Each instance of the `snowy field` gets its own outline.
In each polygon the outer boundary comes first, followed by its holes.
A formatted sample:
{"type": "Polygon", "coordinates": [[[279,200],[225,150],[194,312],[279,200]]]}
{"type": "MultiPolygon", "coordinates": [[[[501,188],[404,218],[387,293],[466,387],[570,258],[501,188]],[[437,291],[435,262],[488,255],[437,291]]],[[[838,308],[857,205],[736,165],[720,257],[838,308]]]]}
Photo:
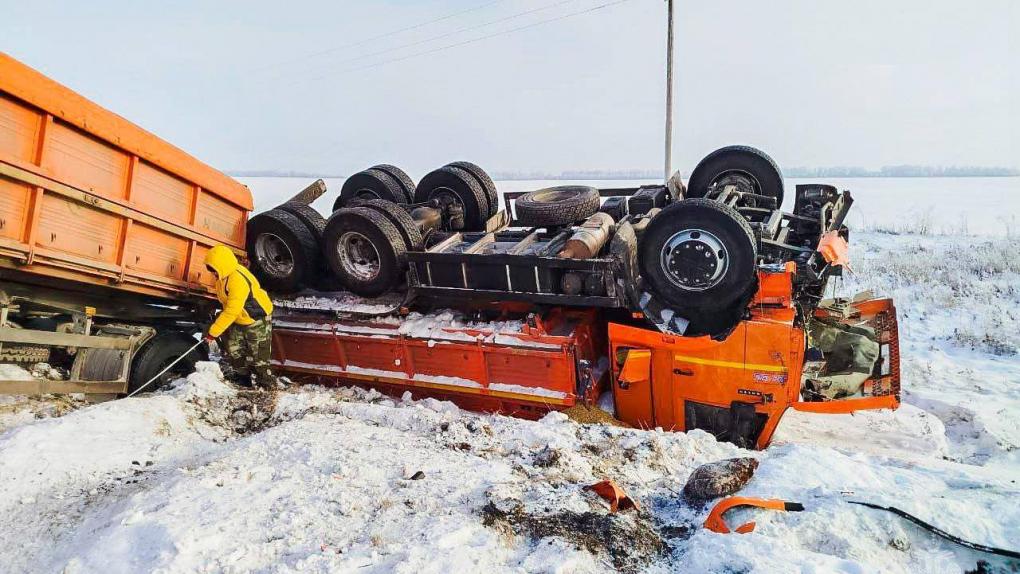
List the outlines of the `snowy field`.
{"type": "MultiPolygon", "coordinates": [[[[537,422],[465,412],[445,402],[398,400],[356,389],[290,388],[266,395],[240,391],[222,382],[217,365],[206,363],[166,392],[90,406],[78,401],[0,397],[0,572],[365,572],[827,572],[1018,572],[1020,564],[955,546],[885,512],[849,504],[850,499],[896,506],[967,540],[1017,550],[1020,546],[1020,256],[1012,238],[942,235],[938,219],[926,234],[852,233],[852,260],[856,273],[834,286],[843,295],[867,289],[896,298],[900,321],[904,405],[896,412],[865,412],[850,416],[787,414],[767,452],[744,451],[700,431],[684,434],[578,424],[557,413],[537,422]],[[700,527],[709,509],[687,505],[679,493],[697,465],[735,456],[756,456],[761,466],[741,494],[802,502],[805,512],[733,511],[726,516],[731,526],[753,519],[759,525],[751,535],[717,535],[700,527]],[[604,502],[582,488],[605,478],[616,480],[643,508],[609,515],[604,502]]],[[[31,373],[0,365],[0,376],[48,376],[43,368],[31,373]]],[[[869,198],[859,206],[876,209],[869,198]]]]}
{"type": "MultiPolygon", "coordinates": [[[[81,403],[9,400],[0,406],[0,560],[3,572],[605,572],[965,572],[987,559],[989,571],[1015,572],[1018,565],[954,546],[888,513],[848,504],[848,499],[895,505],[968,540],[1015,549],[1020,541],[1020,315],[1020,257],[1009,240],[861,233],[854,236],[855,275],[840,287],[846,293],[867,288],[896,297],[901,323],[905,405],[897,411],[835,416],[789,413],[782,422],[774,445],[764,452],[743,451],[702,432],[679,434],[578,424],[557,413],[537,422],[470,413],[438,401],[395,401],[374,393],[348,389],[294,388],[266,396],[237,391],[220,381],[218,367],[208,362],[168,392],[85,407],[81,403]],[[689,473],[700,464],[734,456],[757,456],[761,466],[742,494],[803,502],[805,513],[752,512],[758,530],[748,535],[718,535],[699,528],[708,510],[687,505],[679,495],[689,473]],[[640,513],[607,514],[605,503],[581,488],[606,477],[616,480],[644,507],[640,513]]],[[[752,518],[749,510],[729,513],[730,525],[752,518]]]]}

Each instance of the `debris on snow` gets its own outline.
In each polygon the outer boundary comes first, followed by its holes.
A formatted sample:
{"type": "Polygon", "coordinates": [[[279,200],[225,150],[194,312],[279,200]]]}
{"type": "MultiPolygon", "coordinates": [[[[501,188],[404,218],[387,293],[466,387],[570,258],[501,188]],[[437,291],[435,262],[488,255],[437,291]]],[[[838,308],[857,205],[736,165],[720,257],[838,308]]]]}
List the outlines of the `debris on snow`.
{"type": "Polygon", "coordinates": [[[750,457],[741,457],[704,464],[700,466],[692,473],[684,487],[683,492],[685,498],[693,502],[701,502],[733,494],[743,488],[752,477],[759,464],[757,459],[750,457]]]}

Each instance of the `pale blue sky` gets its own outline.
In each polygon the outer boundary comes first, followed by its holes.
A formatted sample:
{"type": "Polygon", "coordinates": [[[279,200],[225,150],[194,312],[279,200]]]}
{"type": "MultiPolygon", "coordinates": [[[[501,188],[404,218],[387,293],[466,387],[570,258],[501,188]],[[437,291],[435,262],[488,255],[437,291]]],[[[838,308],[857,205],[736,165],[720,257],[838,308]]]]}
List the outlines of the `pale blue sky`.
{"type": "MultiPolygon", "coordinates": [[[[290,1],[65,2],[8,2],[0,19],[0,48],[222,169],[275,169],[346,173],[383,161],[403,165],[415,176],[454,159],[469,159],[492,170],[657,169],[661,166],[665,6],[663,0],[629,0],[597,11],[423,56],[358,71],[359,66],[414,54],[589,8],[613,0],[505,0],[428,26],[365,42],[369,38],[483,4],[482,0],[337,2],[290,1]],[[455,31],[527,11],[534,13],[459,35],[455,31]],[[413,46],[362,59],[356,58],[418,42],[413,46]]],[[[1020,0],[946,1],[678,0],[675,165],[687,171],[709,150],[728,143],[749,143],[767,150],[783,165],[966,164],[1020,166],[1020,0]]]]}

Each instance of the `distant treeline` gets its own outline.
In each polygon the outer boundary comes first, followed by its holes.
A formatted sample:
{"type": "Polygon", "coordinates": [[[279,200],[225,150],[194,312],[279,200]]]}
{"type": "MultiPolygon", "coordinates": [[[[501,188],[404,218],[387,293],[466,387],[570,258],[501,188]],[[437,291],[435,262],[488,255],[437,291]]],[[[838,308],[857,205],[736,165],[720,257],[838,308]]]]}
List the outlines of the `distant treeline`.
{"type": "Polygon", "coordinates": [[[795,167],[782,170],[785,176],[792,177],[812,178],[821,177],[987,177],[1016,176],[1020,175],[1020,169],[1001,167],[957,166],[893,165],[895,166],[884,166],[877,170],[860,167],[846,167],[842,166],[828,167],[795,167]]]}
{"type": "MultiPolygon", "coordinates": [[[[785,176],[797,178],[854,177],[985,177],[1020,176],[1020,169],[1001,167],[897,165],[873,169],[849,166],[811,167],[795,167],[782,170],[785,176]]],[[[556,173],[536,171],[502,171],[493,173],[493,178],[501,180],[628,180],[659,179],[663,176],[660,170],[579,170],[556,173]]]]}

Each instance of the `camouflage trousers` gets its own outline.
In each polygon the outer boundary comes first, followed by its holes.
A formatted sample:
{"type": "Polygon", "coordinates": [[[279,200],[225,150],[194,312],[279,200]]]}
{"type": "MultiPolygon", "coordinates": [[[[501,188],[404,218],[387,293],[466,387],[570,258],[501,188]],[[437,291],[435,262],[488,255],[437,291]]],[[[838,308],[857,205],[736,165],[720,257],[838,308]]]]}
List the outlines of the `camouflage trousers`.
{"type": "Polygon", "coordinates": [[[269,385],[274,381],[270,368],[271,348],[271,320],[267,317],[247,326],[233,325],[227,330],[221,342],[221,349],[224,357],[232,369],[236,377],[245,380],[254,374],[256,384],[264,386],[269,385]]]}

